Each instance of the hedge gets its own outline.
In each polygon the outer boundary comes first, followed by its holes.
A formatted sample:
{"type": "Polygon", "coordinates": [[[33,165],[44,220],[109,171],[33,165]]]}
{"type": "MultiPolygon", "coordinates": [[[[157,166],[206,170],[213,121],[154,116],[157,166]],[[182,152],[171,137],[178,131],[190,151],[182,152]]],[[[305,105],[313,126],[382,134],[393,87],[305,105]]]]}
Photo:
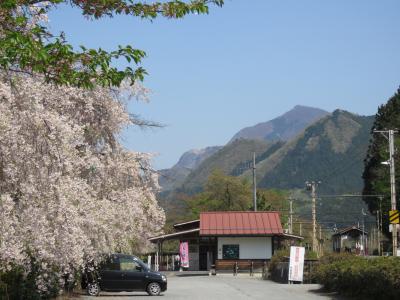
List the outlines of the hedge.
{"type": "Polygon", "coordinates": [[[400,299],[400,258],[394,257],[370,257],[368,258],[350,255],[331,255],[321,259],[320,264],[315,274],[315,278],[317,282],[323,285],[326,290],[331,291],[335,291],[341,294],[362,299],[400,299]]]}

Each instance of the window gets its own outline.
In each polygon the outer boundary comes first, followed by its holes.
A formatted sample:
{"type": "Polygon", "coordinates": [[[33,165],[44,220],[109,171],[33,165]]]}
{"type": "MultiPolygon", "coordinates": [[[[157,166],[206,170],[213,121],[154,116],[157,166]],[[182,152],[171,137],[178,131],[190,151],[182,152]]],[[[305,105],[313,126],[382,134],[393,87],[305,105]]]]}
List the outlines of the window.
{"type": "Polygon", "coordinates": [[[141,272],[142,270],[142,268],[138,262],[133,260],[133,258],[125,257],[120,257],[120,270],[122,271],[141,272]]]}
{"type": "Polygon", "coordinates": [[[223,259],[239,259],[239,245],[237,244],[233,244],[235,245],[223,245],[223,259]]]}
{"type": "Polygon", "coordinates": [[[114,256],[109,256],[105,261],[102,268],[105,270],[112,270],[114,271],[119,270],[119,264],[118,257],[114,256]]]}

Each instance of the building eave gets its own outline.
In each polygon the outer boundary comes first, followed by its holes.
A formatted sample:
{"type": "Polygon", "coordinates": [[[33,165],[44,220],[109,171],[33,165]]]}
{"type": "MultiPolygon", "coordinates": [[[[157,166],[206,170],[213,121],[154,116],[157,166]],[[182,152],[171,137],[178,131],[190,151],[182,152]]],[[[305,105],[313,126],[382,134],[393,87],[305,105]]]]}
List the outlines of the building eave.
{"type": "Polygon", "coordinates": [[[173,225],[174,228],[186,225],[191,224],[198,222],[200,222],[200,219],[196,219],[198,220],[186,221],[188,222],[177,223],[173,225]]]}
{"type": "Polygon", "coordinates": [[[174,239],[180,236],[184,236],[200,232],[200,228],[197,228],[193,229],[182,231],[171,233],[149,238],[148,240],[153,243],[157,243],[159,241],[174,239]]]}

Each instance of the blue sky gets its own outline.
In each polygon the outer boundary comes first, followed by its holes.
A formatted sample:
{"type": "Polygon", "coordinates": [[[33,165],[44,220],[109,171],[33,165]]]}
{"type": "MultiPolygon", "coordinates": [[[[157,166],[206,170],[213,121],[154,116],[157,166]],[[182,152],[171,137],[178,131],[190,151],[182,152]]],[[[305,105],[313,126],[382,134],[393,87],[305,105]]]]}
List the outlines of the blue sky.
{"type": "Polygon", "coordinates": [[[64,6],[52,12],[50,18],[53,33],[63,30],[72,44],[113,49],[119,44],[129,44],[146,51],[148,56],[142,63],[149,73],[144,84],[153,91],[150,103],[131,102],[129,109],[145,118],[165,124],[165,128],[152,130],[128,129],[122,135],[122,141],[129,149],[156,153],[154,164],[156,168],[171,167],[185,150],[225,144],[241,128],[274,118],[298,104],[317,107],[330,111],[338,108],[364,115],[375,114],[379,105],[384,104],[400,85],[400,17],[400,0],[337,0],[333,1],[303,0],[228,0],[223,8],[212,7],[209,16],[190,16],[181,20],[171,20],[159,19],[152,22],[126,17],[90,21],[82,17],[77,10],[64,6]]]}

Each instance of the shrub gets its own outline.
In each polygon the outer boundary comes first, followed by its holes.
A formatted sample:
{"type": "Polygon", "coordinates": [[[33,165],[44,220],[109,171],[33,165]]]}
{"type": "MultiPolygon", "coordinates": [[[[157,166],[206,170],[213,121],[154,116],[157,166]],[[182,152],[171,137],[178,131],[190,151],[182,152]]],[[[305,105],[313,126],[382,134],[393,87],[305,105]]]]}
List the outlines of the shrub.
{"type": "Polygon", "coordinates": [[[288,261],[287,257],[289,257],[290,253],[289,249],[283,249],[276,251],[272,257],[269,266],[270,270],[274,270],[278,263],[288,261]]]}
{"type": "Polygon", "coordinates": [[[20,266],[14,266],[11,270],[0,272],[0,299],[7,299],[12,300],[16,299],[33,300],[52,299],[59,295],[60,291],[70,288],[66,279],[64,287],[61,281],[57,272],[48,272],[46,275],[46,285],[44,289],[40,290],[38,288],[38,279],[41,275],[37,266],[31,264],[31,270],[28,272],[20,266]]]}
{"type": "Polygon", "coordinates": [[[395,257],[389,257],[367,258],[348,255],[331,255],[321,258],[320,265],[317,269],[315,277],[318,283],[322,284],[324,288],[330,291],[335,291],[345,295],[359,297],[363,299],[400,299],[400,259],[395,257]]]}

